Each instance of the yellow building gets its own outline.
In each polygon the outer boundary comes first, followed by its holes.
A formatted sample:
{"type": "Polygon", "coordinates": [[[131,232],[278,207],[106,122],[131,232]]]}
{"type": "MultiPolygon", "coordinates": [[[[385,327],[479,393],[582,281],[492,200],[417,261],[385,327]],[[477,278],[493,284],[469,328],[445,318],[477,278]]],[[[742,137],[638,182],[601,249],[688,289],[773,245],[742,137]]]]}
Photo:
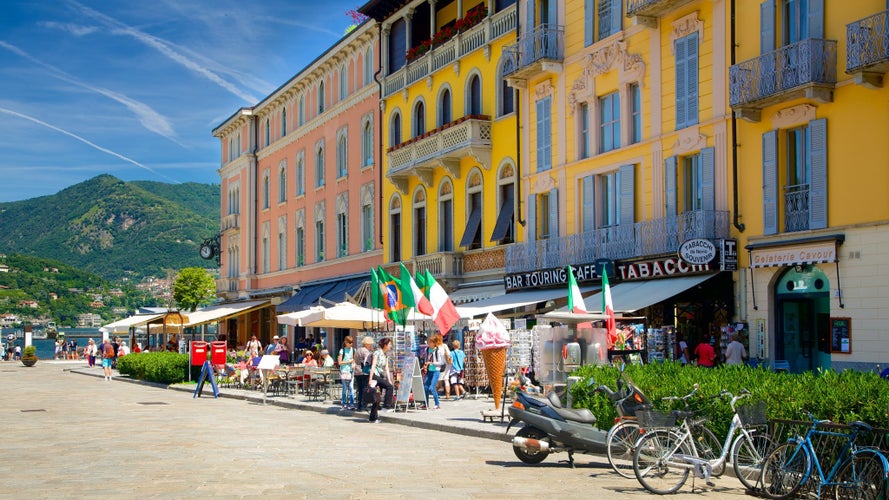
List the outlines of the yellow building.
{"type": "MultiPolygon", "coordinates": [[[[507,284],[526,289],[546,280],[559,282],[565,278],[558,270],[572,264],[578,271],[580,283],[598,284],[602,267],[608,269],[615,310],[646,317],[648,327],[673,327],[693,345],[699,342],[718,342],[728,333],[734,305],[732,272],[721,272],[720,258],[724,246],[729,249],[729,270],[734,246],[730,240],[732,194],[730,188],[732,170],[729,156],[731,112],[727,100],[728,24],[730,16],[729,1],[583,0],[552,1],[530,0],[520,2],[520,34],[516,45],[510,49],[515,61],[506,75],[510,83],[520,89],[523,213],[527,213],[526,242],[507,248],[507,284]]],[[[674,338],[669,334],[661,354],[672,358],[674,338]]],[[[586,299],[589,310],[601,310],[601,296],[586,299]]]]}
{"type": "Polygon", "coordinates": [[[382,189],[383,265],[404,262],[415,271],[429,269],[443,285],[450,289],[455,303],[503,293],[504,248],[521,237],[516,225],[523,215],[517,211],[518,165],[514,90],[505,85],[501,56],[504,45],[514,43],[516,22],[515,1],[489,0],[428,0],[402,1],[372,0],[359,10],[380,23],[382,107],[382,189]]]}
{"type": "Polygon", "coordinates": [[[886,145],[889,134],[889,90],[881,84],[889,61],[886,2],[879,0],[765,0],[752,9],[737,8],[734,30],[738,50],[729,72],[729,101],[738,119],[737,149],[740,215],[745,229],[740,235],[742,271],[738,280],[744,284],[740,315],[745,315],[757,336],[753,351],[781,363],[792,371],[831,368],[871,369],[889,357],[887,337],[887,263],[889,259],[889,195],[889,150],[886,145]]]}

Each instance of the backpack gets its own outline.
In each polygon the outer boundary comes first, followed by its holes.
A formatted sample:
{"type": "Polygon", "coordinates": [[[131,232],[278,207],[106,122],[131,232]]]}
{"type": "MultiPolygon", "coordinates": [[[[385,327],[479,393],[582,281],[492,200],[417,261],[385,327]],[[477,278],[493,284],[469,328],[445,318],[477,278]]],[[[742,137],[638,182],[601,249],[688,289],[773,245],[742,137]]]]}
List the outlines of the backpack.
{"type": "Polygon", "coordinates": [[[372,360],[373,352],[368,350],[368,354],[365,357],[362,364],[362,373],[369,375],[370,373],[370,369],[372,364],[372,360]]]}
{"type": "Polygon", "coordinates": [[[114,349],[112,344],[108,343],[107,342],[104,346],[103,351],[103,357],[106,358],[113,358],[114,356],[114,349]]]}

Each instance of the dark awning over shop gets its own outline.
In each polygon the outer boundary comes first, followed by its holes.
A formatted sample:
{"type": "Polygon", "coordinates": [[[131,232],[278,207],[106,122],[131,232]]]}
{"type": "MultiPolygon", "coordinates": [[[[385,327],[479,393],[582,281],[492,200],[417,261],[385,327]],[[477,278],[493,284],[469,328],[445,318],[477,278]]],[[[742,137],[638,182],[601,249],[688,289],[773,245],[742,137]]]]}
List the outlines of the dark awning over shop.
{"type": "MultiPolygon", "coordinates": [[[[624,282],[611,287],[612,302],[615,312],[633,312],[668,299],[700,284],[719,273],[637,281],[624,282]]],[[[602,312],[602,293],[600,292],[584,300],[590,312],[602,312]]]]}
{"type": "Polygon", "coordinates": [[[353,278],[327,281],[315,284],[301,286],[300,290],[287,300],[276,307],[278,313],[284,313],[307,309],[313,305],[319,304],[322,299],[334,303],[342,302],[346,299],[346,295],[354,295],[368,278],[364,277],[353,278]]]}

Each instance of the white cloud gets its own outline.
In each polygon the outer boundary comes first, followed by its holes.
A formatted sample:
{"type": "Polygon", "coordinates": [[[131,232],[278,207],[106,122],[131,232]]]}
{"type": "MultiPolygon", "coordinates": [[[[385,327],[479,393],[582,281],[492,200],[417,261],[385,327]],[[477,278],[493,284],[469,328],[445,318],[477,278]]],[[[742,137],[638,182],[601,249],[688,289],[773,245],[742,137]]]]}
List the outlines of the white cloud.
{"type": "Polygon", "coordinates": [[[69,33],[78,36],[85,36],[98,31],[98,28],[94,26],[88,26],[71,23],[62,23],[50,21],[38,23],[38,25],[51,29],[55,29],[69,33]]]}

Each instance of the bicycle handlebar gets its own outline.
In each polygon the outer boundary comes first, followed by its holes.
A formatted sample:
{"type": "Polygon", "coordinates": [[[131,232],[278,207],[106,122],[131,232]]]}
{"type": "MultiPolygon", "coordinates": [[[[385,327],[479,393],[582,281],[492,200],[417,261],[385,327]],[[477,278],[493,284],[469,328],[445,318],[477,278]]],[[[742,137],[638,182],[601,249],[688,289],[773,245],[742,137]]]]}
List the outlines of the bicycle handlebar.
{"type": "Polygon", "coordinates": [[[669,401],[674,401],[679,400],[686,401],[696,394],[699,389],[699,384],[694,384],[694,387],[692,391],[686,395],[681,397],[675,396],[667,396],[662,398],[662,400],[669,401]]]}

